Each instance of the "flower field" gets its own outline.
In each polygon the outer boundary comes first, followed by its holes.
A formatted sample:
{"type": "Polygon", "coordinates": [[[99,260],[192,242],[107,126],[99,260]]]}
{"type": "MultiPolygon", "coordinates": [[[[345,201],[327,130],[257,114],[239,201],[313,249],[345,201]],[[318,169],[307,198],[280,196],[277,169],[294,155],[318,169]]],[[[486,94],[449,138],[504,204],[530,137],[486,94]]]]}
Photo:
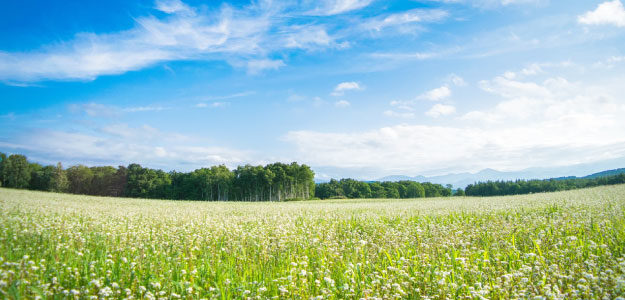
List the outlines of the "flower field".
{"type": "Polygon", "coordinates": [[[362,298],[393,299],[612,299],[625,296],[625,184],[562,192],[516,196],[481,198],[463,197],[424,199],[338,200],[275,203],[165,201],[83,196],[5,189],[0,189],[0,298],[153,299],[358,299],[362,298]]]}

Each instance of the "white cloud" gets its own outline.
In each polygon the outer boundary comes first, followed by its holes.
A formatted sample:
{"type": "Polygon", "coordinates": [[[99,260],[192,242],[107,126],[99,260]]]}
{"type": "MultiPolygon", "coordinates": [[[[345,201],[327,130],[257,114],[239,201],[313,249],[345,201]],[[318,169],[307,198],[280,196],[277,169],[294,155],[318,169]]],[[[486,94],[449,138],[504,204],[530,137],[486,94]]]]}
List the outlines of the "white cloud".
{"type": "Polygon", "coordinates": [[[113,117],[117,116],[121,114],[122,110],[121,108],[115,106],[111,106],[93,102],[82,104],[72,104],[68,106],[69,111],[75,113],[83,113],[89,116],[94,117],[113,117]]]}
{"type": "Polygon", "coordinates": [[[380,31],[388,27],[400,27],[409,24],[425,22],[433,22],[442,20],[448,17],[449,15],[448,11],[437,9],[426,10],[420,9],[415,9],[404,12],[392,14],[379,18],[373,18],[363,24],[364,28],[377,31],[380,31]]]}
{"type": "Polygon", "coordinates": [[[439,101],[447,98],[451,96],[451,89],[449,89],[449,87],[445,85],[438,88],[433,89],[423,94],[418,97],[420,99],[424,99],[432,101],[439,101]]]}
{"type": "Polygon", "coordinates": [[[414,107],[417,102],[416,100],[411,100],[407,101],[403,100],[394,100],[390,102],[390,105],[399,109],[409,111],[413,111],[414,109],[414,107]]]}
{"type": "Polygon", "coordinates": [[[313,15],[321,15],[326,16],[340,14],[359,9],[363,8],[369,5],[373,0],[322,0],[318,1],[312,1],[318,5],[315,9],[311,10],[308,14],[313,15]]]}
{"type": "Polygon", "coordinates": [[[240,92],[232,94],[225,95],[211,96],[205,97],[202,99],[206,101],[217,100],[221,100],[237,98],[244,97],[252,95],[256,93],[255,91],[243,91],[245,92],[240,92]]]}
{"type": "Polygon", "coordinates": [[[625,27],[625,9],[622,4],[620,0],[615,0],[611,1],[607,1],[602,3],[593,11],[589,11],[582,15],[578,17],[578,22],[582,24],[591,25],[614,25],[620,27],[625,27]]]}
{"type": "Polygon", "coordinates": [[[523,95],[527,97],[540,97],[538,98],[550,97],[552,91],[543,85],[532,82],[525,82],[513,80],[514,77],[506,76],[500,76],[490,80],[483,80],[479,82],[480,87],[485,91],[499,95],[506,98],[511,98],[518,97],[518,95],[523,95]]]}
{"type": "Polygon", "coordinates": [[[381,59],[398,60],[424,60],[438,57],[441,53],[433,52],[417,52],[413,53],[373,53],[369,55],[373,58],[381,59]]]}
{"type": "Polygon", "coordinates": [[[340,83],[336,86],[331,94],[333,96],[341,96],[346,92],[344,91],[357,90],[361,90],[362,88],[360,84],[356,82],[352,81],[350,82],[342,82],[340,83]]]}
{"type": "Polygon", "coordinates": [[[125,113],[145,112],[150,111],[160,111],[172,109],[169,107],[165,107],[158,105],[154,106],[150,105],[148,106],[126,107],[117,107],[119,106],[100,104],[102,103],[88,102],[90,103],[78,104],[71,104],[68,108],[70,112],[77,113],[84,113],[91,117],[104,117],[108,118],[117,117],[125,113]]]}
{"type": "Polygon", "coordinates": [[[531,64],[531,65],[521,70],[521,73],[524,75],[529,76],[538,74],[542,72],[543,72],[542,67],[538,64],[534,63],[536,64],[531,64]]]}
{"type": "Polygon", "coordinates": [[[400,112],[392,110],[386,110],[385,112],[384,110],[384,115],[389,116],[387,117],[404,118],[408,119],[410,118],[414,118],[415,114],[412,112],[400,112]]]}
{"type": "Polygon", "coordinates": [[[623,62],[625,62],[625,56],[612,56],[608,58],[600,61],[595,62],[592,67],[599,67],[606,68],[610,69],[623,62]]]}
{"type": "Polygon", "coordinates": [[[326,47],[332,45],[334,42],[334,38],[330,37],[323,26],[302,26],[296,25],[298,26],[291,26],[283,30],[284,32],[284,46],[288,48],[313,49],[320,46],[326,47]]]}
{"type": "Polygon", "coordinates": [[[226,5],[216,12],[203,15],[184,14],[185,7],[176,1],[158,2],[157,7],[171,14],[161,19],[152,16],[137,18],[135,28],[115,33],[105,34],[82,33],[75,36],[73,40],[59,44],[49,45],[37,51],[18,53],[0,52],[0,80],[35,81],[46,79],[69,80],[77,79],[90,80],[102,75],[118,74],[143,68],[164,61],[186,59],[210,59],[226,54],[254,55],[258,50],[270,26],[267,16],[257,11],[237,11],[226,5]]]}
{"type": "Polygon", "coordinates": [[[247,63],[247,69],[249,74],[257,74],[265,70],[276,70],[280,68],[281,67],[285,66],[284,62],[282,60],[260,59],[258,60],[249,60],[247,63]]]}
{"type": "Polygon", "coordinates": [[[216,108],[225,107],[231,104],[229,103],[231,102],[221,102],[215,101],[217,102],[206,103],[204,102],[198,103],[194,106],[197,108],[208,108],[208,107],[212,108],[216,108]]]}
{"type": "MultiPolygon", "coordinates": [[[[625,105],[619,104],[615,97],[604,88],[598,87],[588,87],[578,83],[571,82],[561,77],[554,77],[548,78],[541,82],[518,81],[497,77],[492,80],[481,82],[483,89],[491,93],[500,96],[505,99],[491,109],[483,111],[473,111],[464,115],[462,119],[476,121],[483,124],[521,124],[539,123],[545,120],[557,120],[571,122],[576,121],[581,123],[570,125],[571,130],[576,127],[587,125],[593,127],[605,122],[618,124],[617,115],[625,110],[625,105]]],[[[569,138],[576,139],[573,135],[569,138]]]]}
{"type": "Polygon", "coordinates": [[[169,14],[176,13],[193,13],[193,11],[190,7],[183,3],[179,0],[157,0],[155,8],[161,11],[169,14]]]}
{"type": "Polygon", "coordinates": [[[469,4],[476,7],[487,8],[493,8],[501,6],[515,5],[532,4],[536,5],[546,3],[549,1],[547,0],[430,0],[432,1],[448,3],[462,3],[469,4]]]}
{"type": "Polygon", "coordinates": [[[613,56],[608,59],[608,62],[612,63],[616,63],[625,62],[625,56],[613,56]]]}
{"type": "Polygon", "coordinates": [[[124,112],[137,112],[154,111],[158,111],[167,110],[171,108],[160,106],[140,106],[138,107],[128,107],[123,109],[124,112]]]}
{"type": "Polygon", "coordinates": [[[213,102],[211,105],[211,106],[216,108],[220,107],[224,107],[229,105],[231,103],[227,102],[213,102]]]}
{"type": "Polygon", "coordinates": [[[313,97],[312,101],[312,105],[315,107],[320,107],[325,104],[327,102],[320,97],[316,96],[317,97],[313,97]]]}
{"type": "Polygon", "coordinates": [[[441,116],[449,115],[455,113],[456,109],[455,107],[451,105],[439,104],[435,104],[432,108],[425,113],[427,115],[434,118],[441,116]]]}
{"type": "Polygon", "coordinates": [[[176,60],[225,60],[236,67],[246,68],[252,74],[265,70],[278,68],[284,66],[284,61],[265,58],[286,49],[312,49],[326,47],[343,48],[347,43],[336,43],[322,25],[305,24],[299,25],[286,25],[289,19],[274,17],[288,9],[294,9],[279,3],[264,2],[238,9],[225,4],[216,10],[196,10],[177,0],[156,1],[156,9],[168,14],[162,17],[146,16],[135,18],[135,27],[128,30],[104,34],[86,33],[77,33],[73,39],[61,43],[46,45],[39,49],[26,52],[0,52],[0,80],[7,82],[29,82],[49,79],[58,80],[91,80],[103,75],[113,75],[141,69],[159,63],[176,60]]]}
{"type": "MultiPolygon", "coordinates": [[[[402,111],[401,112],[391,111],[393,110],[385,111],[385,115],[390,116],[397,116],[402,117],[413,116],[415,111],[420,103],[424,100],[433,101],[440,101],[449,98],[451,95],[451,89],[446,85],[441,86],[441,87],[433,89],[422,94],[411,100],[395,100],[390,102],[390,105],[402,111]]],[[[448,115],[455,112],[455,107],[450,105],[440,104],[436,104],[431,109],[426,112],[426,115],[437,118],[442,115],[448,115]]],[[[466,84],[462,78],[452,76],[449,80],[457,82],[457,84],[466,84]]]]}
{"type": "Polygon", "coordinates": [[[351,103],[345,100],[340,100],[336,102],[335,101],[334,105],[339,108],[345,108],[350,106],[351,104],[351,103]]]}
{"type": "MultiPolygon", "coordinates": [[[[297,147],[301,159],[313,165],[341,168],[370,168],[378,170],[378,174],[400,173],[413,174],[440,169],[446,169],[475,171],[487,167],[505,170],[517,170],[532,167],[546,167],[586,163],[625,156],[625,118],[625,105],[622,100],[622,79],[616,78],[613,85],[602,82],[598,85],[570,81],[560,75],[534,81],[509,79],[499,76],[489,80],[485,80],[481,83],[485,91],[502,99],[492,107],[467,113],[462,118],[446,119],[443,126],[408,124],[354,132],[290,131],[285,138],[297,147]]],[[[386,111],[385,115],[395,117],[400,116],[394,111],[386,111]]]]}
{"type": "Polygon", "coordinates": [[[518,4],[534,4],[542,2],[546,2],[543,0],[501,0],[500,3],[505,6],[507,5],[518,4]]]}
{"type": "Polygon", "coordinates": [[[461,77],[455,74],[450,74],[447,80],[453,84],[457,86],[466,86],[467,84],[465,80],[461,77]]]}
{"type": "Polygon", "coordinates": [[[155,151],[154,153],[157,157],[161,158],[167,156],[168,152],[162,147],[155,147],[155,151]]]}
{"type": "Polygon", "coordinates": [[[171,132],[164,132],[147,125],[132,127],[126,124],[109,124],[92,133],[88,132],[71,132],[56,130],[38,130],[22,134],[12,144],[0,142],[0,146],[36,156],[43,154],[52,160],[59,159],[63,161],[64,165],[79,163],[90,165],[126,165],[130,163],[137,163],[158,168],[191,170],[204,166],[223,164],[232,167],[242,163],[254,163],[252,152],[217,146],[196,137],[187,136],[171,132]]]}

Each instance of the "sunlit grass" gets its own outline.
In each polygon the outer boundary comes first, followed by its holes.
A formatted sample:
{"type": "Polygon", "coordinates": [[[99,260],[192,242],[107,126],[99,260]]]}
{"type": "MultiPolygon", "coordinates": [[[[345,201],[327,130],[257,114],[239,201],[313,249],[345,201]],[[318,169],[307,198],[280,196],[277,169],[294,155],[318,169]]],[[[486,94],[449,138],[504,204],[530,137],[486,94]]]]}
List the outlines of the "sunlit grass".
{"type": "Polygon", "coordinates": [[[0,298],[166,298],[262,298],[329,299],[356,298],[496,298],[597,299],[612,299],[625,294],[625,185],[620,185],[556,193],[508,197],[472,198],[341,200],[276,203],[222,203],[106,198],[0,189],[0,298]]]}

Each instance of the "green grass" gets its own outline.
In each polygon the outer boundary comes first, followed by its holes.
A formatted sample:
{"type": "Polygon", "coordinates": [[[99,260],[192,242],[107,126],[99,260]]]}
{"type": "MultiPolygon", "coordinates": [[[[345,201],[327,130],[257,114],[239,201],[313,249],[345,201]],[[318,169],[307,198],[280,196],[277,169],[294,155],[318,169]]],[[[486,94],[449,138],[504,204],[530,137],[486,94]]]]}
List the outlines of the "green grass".
{"type": "Polygon", "coordinates": [[[620,185],[554,193],[505,197],[471,198],[340,200],[275,203],[220,203],[107,198],[0,189],[0,298],[94,298],[167,298],[209,299],[252,298],[324,299],[395,298],[428,299],[480,298],[501,299],[517,298],[558,299],[611,299],[625,295],[625,185],[620,185]]]}

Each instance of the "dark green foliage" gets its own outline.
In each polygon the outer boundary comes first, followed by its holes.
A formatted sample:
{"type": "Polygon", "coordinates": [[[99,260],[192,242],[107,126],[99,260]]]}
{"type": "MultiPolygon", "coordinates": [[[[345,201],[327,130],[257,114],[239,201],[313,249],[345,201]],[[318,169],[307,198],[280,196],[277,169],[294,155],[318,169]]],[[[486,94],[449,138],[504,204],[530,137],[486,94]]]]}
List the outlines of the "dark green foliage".
{"type": "Polygon", "coordinates": [[[444,187],[439,184],[425,183],[421,183],[413,181],[385,182],[365,182],[352,179],[342,179],[339,181],[332,179],[330,182],[317,184],[315,192],[316,197],[323,199],[352,198],[415,198],[430,197],[451,196],[451,187],[444,187]]]}
{"type": "Polygon", "coordinates": [[[0,186],[6,186],[6,182],[4,180],[4,166],[6,163],[7,157],[5,153],[0,152],[0,186]]]}
{"type": "Polygon", "coordinates": [[[67,191],[69,187],[69,183],[66,172],[63,168],[61,163],[59,161],[56,166],[54,168],[54,172],[50,181],[49,187],[49,191],[58,192],[65,192],[67,191]]]}
{"type": "Polygon", "coordinates": [[[16,154],[14,154],[5,159],[3,156],[2,165],[2,172],[3,186],[14,188],[19,188],[21,189],[29,187],[31,176],[31,167],[27,160],[25,156],[16,154]]]}
{"type": "MultiPolygon", "coordinates": [[[[158,170],[143,167],[138,164],[131,164],[127,168],[120,165],[117,169],[109,166],[97,167],[89,167],[82,165],[73,166],[64,171],[60,162],[55,166],[44,166],[34,163],[28,163],[24,155],[12,155],[8,158],[0,152],[0,180],[2,186],[91,195],[190,200],[226,201],[230,200],[247,201],[284,201],[288,199],[311,199],[315,193],[314,173],[307,165],[275,163],[264,166],[243,165],[232,171],[223,165],[199,169],[188,173],[172,172],[168,173],[158,170]]],[[[369,195],[368,186],[359,186],[357,192],[364,195],[369,195]]]]}
{"type": "MultiPolygon", "coordinates": [[[[0,186],[35,190],[106,196],[215,201],[284,201],[298,199],[309,199],[316,197],[323,199],[362,198],[403,198],[446,197],[452,194],[452,186],[411,181],[387,182],[365,182],[352,179],[331,180],[327,183],[314,184],[314,172],[307,165],[275,163],[264,166],[244,165],[231,171],[224,165],[198,169],[190,173],[170,172],[146,168],[136,164],[116,168],[108,166],[100,167],[73,166],[64,171],[60,162],[55,166],[43,166],[36,163],[29,163],[24,155],[13,154],[7,157],[4,153],[0,153],[0,186]]],[[[625,183],[625,174],[620,169],[597,173],[601,175],[611,174],[613,175],[597,177],[593,175],[581,178],[572,177],[544,180],[490,181],[469,185],[465,190],[457,189],[452,195],[458,196],[491,196],[523,194],[566,190],[604,185],[625,183]]]]}
{"type": "Polygon", "coordinates": [[[90,168],[83,165],[79,165],[70,167],[66,170],[67,176],[69,183],[69,187],[68,192],[75,194],[88,194],[92,191],[91,184],[94,176],[93,172],[90,168]]]}
{"type": "Polygon", "coordinates": [[[126,193],[126,196],[130,197],[145,198],[154,198],[165,199],[169,198],[172,182],[169,174],[164,172],[161,170],[156,170],[142,167],[138,164],[132,164],[128,166],[126,193]]]}
{"type": "Polygon", "coordinates": [[[136,164],[131,164],[128,168],[128,177],[126,189],[126,196],[133,197],[159,198],[189,200],[227,201],[231,200],[246,201],[284,201],[288,199],[308,199],[314,196],[314,174],[308,166],[295,163],[289,164],[276,163],[263,166],[255,166],[247,165],[237,167],[233,172],[223,165],[199,169],[189,173],[172,172],[166,173],[161,171],[144,168],[136,164]]]}
{"type": "Polygon", "coordinates": [[[232,190],[232,197],[238,199],[248,201],[283,201],[287,199],[308,199],[314,196],[315,191],[314,178],[314,172],[306,165],[300,165],[294,162],[290,164],[276,163],[267,165],[264,167],[247,165],[238,167],[233,171],[232,190]]]}
{"type": "Polygon", "coordinates": [[[625,183],[625,174],[621,173],[617,175],[589,178],[550,179],[542,180],[527,180],[505,181],[489,181],[468,185],[465,190],[466,196],[496,196],[524,194],[559,191],[599,186],[625,183]]]}
{"type": "Polygon", "coordinates": [[[66,172],[62,167],[61,163],[59,163],[55,166],[50,165],[46,166],[42,166],[36,163],[30,163],[30,177],[28,189],[34,190],[58,192],[64,192],[68,190],[69,186],[69,182],[67,178],[66,172]]]}
{"type": "Polygon", "coordinates": [[[38,164],[34,163],[30,164],[31,174],[29,185],[29,189],[44,191],[52,191],[51,186],[54,176],[55,172],[55,168],[52,166],[47,166],[43,167],[38,164]]]}

